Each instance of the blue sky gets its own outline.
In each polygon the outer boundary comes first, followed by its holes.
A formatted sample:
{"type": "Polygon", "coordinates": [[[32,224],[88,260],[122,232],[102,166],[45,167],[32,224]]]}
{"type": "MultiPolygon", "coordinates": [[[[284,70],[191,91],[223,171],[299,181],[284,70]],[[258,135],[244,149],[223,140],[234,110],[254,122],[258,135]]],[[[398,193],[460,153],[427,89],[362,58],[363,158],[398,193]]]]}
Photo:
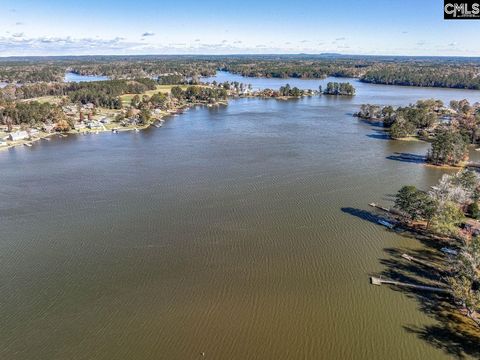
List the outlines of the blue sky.
{"type": "Polygon", "coordinates": [[[140,54],[227,54],[250,53],[309,53],[336,52],[346,54],[480,56],[480,43],[476,37],[480,32],[480,20],[443,20],[443,0],[407,0],[283,1],[246,0],[235,2],[208,0],[169,1],[159,0],[126,1],[100,0],[63,1],[43,0],[0,0],[0,56],[27,55],[140,54]]]}

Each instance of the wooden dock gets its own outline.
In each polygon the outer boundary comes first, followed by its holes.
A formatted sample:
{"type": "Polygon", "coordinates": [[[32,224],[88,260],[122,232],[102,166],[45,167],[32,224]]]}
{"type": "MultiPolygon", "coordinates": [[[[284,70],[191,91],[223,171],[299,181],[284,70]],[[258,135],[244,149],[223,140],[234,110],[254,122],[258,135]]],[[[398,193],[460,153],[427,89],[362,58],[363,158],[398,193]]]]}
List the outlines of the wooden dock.
{"type": "Polygon", "coordinates": [[[433,264],[420,259],[418,259],[414,257],[404,253],[403,255],[402,253],[402,258],[403,258],[409,261],[414,262],[419,264],[430,268],[438,271],[439,270],[438,267],[433,264]]]}
{"type": "Polygon", "coordinates": [[[428,291],[445,293],[449,293],[449,290],[445,288],[440,288],[413,284],[405,283],[387,279],[383,279],[375,277],[370,277],[371,284],[380,286],[381,285],[385,284],[386,285],[390,285],[402,287],[406,287],[421,290],[428,291]]]}
{"type": "Polygon", "coordinates": [[[392,211],[388,208],[386,208],[377,204],[373,202],[369,204],[369,206],[382,210],[386,212],[390,212],[392,211]]]}

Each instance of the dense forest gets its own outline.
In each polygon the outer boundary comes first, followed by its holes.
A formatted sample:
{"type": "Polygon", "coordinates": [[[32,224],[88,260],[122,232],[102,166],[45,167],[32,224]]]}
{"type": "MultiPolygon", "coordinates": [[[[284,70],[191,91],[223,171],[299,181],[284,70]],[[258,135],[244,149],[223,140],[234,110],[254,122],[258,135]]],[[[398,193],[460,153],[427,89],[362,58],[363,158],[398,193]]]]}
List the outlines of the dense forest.
{"type": "Polygon", "coordinates": [[[461,64],[463,65],[444,63],[436,63],[432,64],[428,63],[410,63],[406,64],[377,64],[368,69],[365,74],[360,77],[363,82],[393,85],[435,87],[480,89],[480,68],[479,64],[461,64]]]}
{"type": "Polygon", "coordinates": [[[127,80],[115,80],[75,83],[46,83],[44,82],[19,86],[10,85],[0,90],[0,104],[17,100],[22,100],[45,96],[68,96],[73,103],[79,102],[84,104],[90,102],[98,106],[117,109],[120,107],[118,96],[128,93],[140,93],[154,89],[158,83],[154,80],[146,78],[141,79],[127,80]]]}
{"type": "Polygon", "coordinates": [[[329,76],[340,77],[354,77],[370,83],[420,86],[480,89],[480,59],[476,58],[395,57],[373,56],[310,55],[239,55],[235,56],[115,56],[23,58],[0,58],[0,82],[27,84],[39,82],[62,82],[65,72],[69,71],[84,75],[103,75],[115,79],[124,79],[147,78],[158,79],[161,84],[181,84],[187,81],[197,81],[200,77],[213,75],[219,69],[246,76],[281,78],[315,78],[322,79],[329,76]]]}
{"type": "Polygon", "coordinates": [[[53,104],[33,101],[31,102],[24,102],[12,103],[7,106],[0,108],[0,123],[10,126],[15,125],[26,124],[30,126],[34,126],[38,123],[55,122],[65,119],[65,116],[60,106],[53,104]]]}
{"type": "Polygon", "coordinates": [[[373,61],[358,59],[307,59],[286,59],[279,57],[278,59],[270,60],[257,60],[253,59],[246,61],[243,59],[235,60],[237,59],[228,60],[222,70],[240,74],[243,76],[275,78],[317,78],[322,79],[329,76],[344,77],[360,77],[364,72],[366,67],[373,65],[373,61]]]}
{"type": "Polygon", "coordinates": [[[41,57],[7,58],[0,59],[0,82],[24,84],[38,82],[62,82],[66,72],[72,72],[81,75],[104,75],[112,79],[159,78],[162,83],[180,82],[187,78],[214,75],[222,62],[218,59],[214,60],[207,57],[201,57],[193,58],[189,56],[182,57],[178,56],[85,56],[83,57],[41,57]]]}

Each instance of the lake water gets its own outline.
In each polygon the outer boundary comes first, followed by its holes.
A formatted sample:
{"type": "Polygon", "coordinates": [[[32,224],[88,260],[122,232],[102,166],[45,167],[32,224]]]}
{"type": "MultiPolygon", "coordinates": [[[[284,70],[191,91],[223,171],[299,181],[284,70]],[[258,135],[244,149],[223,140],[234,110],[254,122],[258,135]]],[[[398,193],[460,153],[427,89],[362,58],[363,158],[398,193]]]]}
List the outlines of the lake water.
{"type": "Polygon", "coordinates": [[[71,72],[66,72],[68,73],[65,73],[64,81],[67,82],[84,82],[103,81],[108,80],[110,79],[106,76],[98,75],[83,75],[71,72]]]}
{"type": "Polygon", "coordinates": [[[193,109],[168,121],[162,128],[130,133],[71,136],[0,153],[0,320],[0,359],[342,359],[443,359],[463,351],[478,359],[478,346],[462,347],[467,340],[450,332],[440,316],[415,294],[369,285],[369,275],[394,271],[399,252],[420,252],[429,250],[415,238],[401,236],[377,225],[367,204],[373,200],[389,206],[393,194],[404,184],[414,184],[425,189],[439,179],[444,171],[401,159],[400,153],[425,155],[428,143],[387,141],[380,129],[350,116],[364,102],[407,104],[420,97],[480,100],[479,92],[395,87],[359,84],[355,98],[321,96],[288,101],[252,99],[235,99],[226,107],[193,109]]]}
{"type": "Polygon", "coordinates": [[[407,105],[420,99],[428,99],[433,97],[441,100],[448,104],[450,100],[457,100],[466,99],[473,103],[480,100],[480,91],[471,90],[435,88],[396,86],[373,84],[364,83],[355,78],[341,78],[329,77],[325,79],[307,79],[289,78],[285,79],[277,78],[257,78],[247,77],[223,71],[219,71],[215,77],[203,77],[202,82],[211,82],[215,80],[220,83],[227,81],[232,82],[236,81],[240,83],[251,84],[254,90],[259,90],[268,88],[273,89],[277,89],[289,83],[291,87],[295,86],[301,89],[307,89],[318,90],[320,85],[324,90],[329,82],[349,82],[355,87],[357,95],[354,101],[357,103],[364,103],[398,105],[407,105]]]}

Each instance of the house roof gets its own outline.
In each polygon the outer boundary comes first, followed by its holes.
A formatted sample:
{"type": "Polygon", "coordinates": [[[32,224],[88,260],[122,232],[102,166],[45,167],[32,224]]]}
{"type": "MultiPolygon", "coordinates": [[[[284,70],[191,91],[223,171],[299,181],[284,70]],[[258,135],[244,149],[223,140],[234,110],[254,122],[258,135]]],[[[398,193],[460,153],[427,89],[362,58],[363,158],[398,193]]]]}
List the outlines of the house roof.
{"type": "Polygon", "coordinates": [[[466,225],[468,225],[473,228],[478,229],[480,230],[480,221],[473,219],[467,219],[465,222],[466,225]]]}

